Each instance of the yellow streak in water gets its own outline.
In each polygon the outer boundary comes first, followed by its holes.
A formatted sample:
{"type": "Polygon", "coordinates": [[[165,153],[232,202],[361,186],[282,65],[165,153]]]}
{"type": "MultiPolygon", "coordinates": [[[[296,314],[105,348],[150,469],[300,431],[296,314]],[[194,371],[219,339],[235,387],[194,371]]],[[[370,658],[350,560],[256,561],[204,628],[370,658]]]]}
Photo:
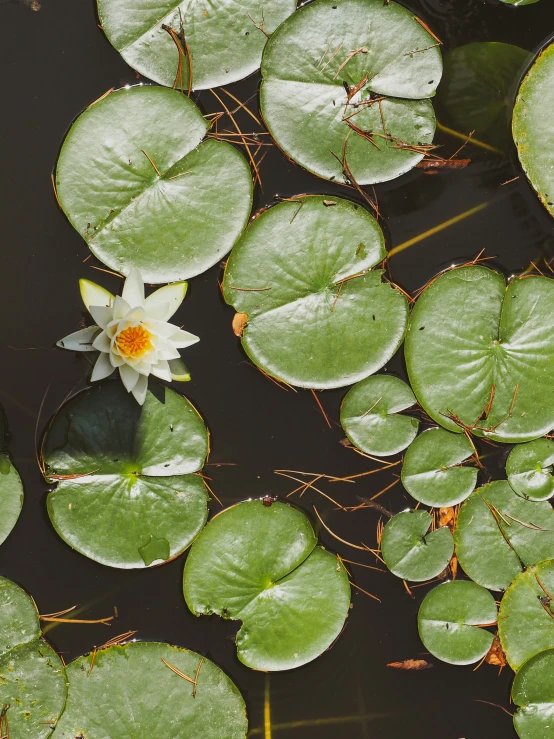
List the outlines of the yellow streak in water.
{"type": "MultiPolygon", "coordinates": [[[[308,727],[358,723],[369,720],[382,718],[386,718],[388,714],[375,714],[368,713],[359,715],[343,716],[324,718],[309,720],[301,720],[292,722],[277,724],[273,724],[272,729],[275,731],[297,729],[308,727]]],[[[248,736],[251,737],[262,734],[265,728],[258,727],[250,730],[248,736]]]]}
{"type": "MultiPolygon", "coordinates": [[[[469,141],[469,143],[505,157],[505,153],[501,150],[493,146],[472,137],[469,141]]],[[[467,135],[445,126],[437,121],[437,129],[463,141],[469,140],[467,135]]]]}
{"type": "Polygon", "coordinates": [[[264,700],[264,739],[271,739],[272,735],[271,718],[270,693],[270,677],[267,673],[265,677],[264,700]]]}

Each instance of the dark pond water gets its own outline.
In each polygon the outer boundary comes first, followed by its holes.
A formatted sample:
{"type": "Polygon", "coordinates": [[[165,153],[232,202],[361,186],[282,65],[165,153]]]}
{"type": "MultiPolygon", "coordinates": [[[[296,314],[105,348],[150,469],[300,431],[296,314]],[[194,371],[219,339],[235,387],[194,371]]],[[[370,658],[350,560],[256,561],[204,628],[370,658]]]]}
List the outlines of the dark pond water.
{"type": "MultiPolygon", "coordinates": [[[[26,587],[44,614],[79,604],[86,606],[85,619],[106,616],[117,606],[119,617],[114,627],[57,625],[47,636],[68,661],[125,630],[138,629],[137,638],[163,640],[201,651],[226,670],[243,692],[248,706],[252,736],[286,738],[497,739],[516,736],[504,711],[476,700],[509,706],[510,673],[486,665],[477,671],[434,663],[433,669],[408,674],[385,667],[388,662],[420,657],[423,651],[416,631],[416,611],[426,588],[417,589],[413,600],[394,576],[353,567],[355,584],[380,596],[381,604],[356,591],[347,629],[333,649],[302,669],[266,677],[239,664],[232,638],[237,626],[218,619],[196,619],[187,612],[180,589],[184,557],[162,567],[136,572],[117,571],[96,564],[69,549],[55,534],[46,515],[46,491],[34,459],[35,422],[48,385],[41,426],[85,374],[84,364],[52,346],[57,339],[76,329],[82,313],[77,280],[84,275],[117,290],[117,279],[94,270],[87,248],[57,207],[49,180],[63,136],[75,115],[109,88],[136,83],[137,77],[109,45],[98,27],[92,0],[41,0],[42,8],[33,13],[28,2],[0,2],[0,67],[2,71],[1,156],[2,259],[0,270],[0,398],[8,414],[12,436],[11,451],[25,482],[25,506],[17,527],[0,550],[0,573],[26,587]]],[[[206,468],[215,491],[225,504],[266,493],[285,495],[297,485],[272,473],[279,468],[347,475],[371,469],[372,463],[340,445],[343,436],[337,422],[342,390],[320,395],[334,428],[329,429],[309,392],[283,392],[248,364],[231,329],[232,310],[223,303],[218,288],[218,267],[193,280],[178,318],[203,339],[186,356],[194,378],[185,391],[209,423],[213,444],[211,462],[236,465],[206,468]]],[[[484,248],[507,273],[520,270],[545,253],[552,257],[552,223],[523,177],[501,188],[500,184],[521,174],[513,149],[503,156],[470,144],[465,151],[472,161],[466,169],[429,175],[418,169],[394,182],[376,188],[390,250],[483,202],[488,205],[469,217],[402,250],[390,260],[394,281],[411,292],[453,261],[471,258],[484,248]]],[[[550,0],[515,9],[490,0],[414,0],[407,4],[435,30],[447,49],[474,41],[503,41],[536,52],[554,29],[554,9],[550,0]]],[[[272,203],[276,194],[284,196],[305,192],[340,192],[339,188],[310,176],[271,148],[261,168],[263,191],[257,192],[257,207],[272,203]]],[[[378,512],[367,510],[347,515],[307,493],[300,503],[309,511],[315,501],[333,530],[350,540],[374,544],[378,512]]],[[[347,506],[395,481],[389,471],[363,478],[355,485],[340,484],[327,490],[347,506]]],[[[381,499],[392,511],[402,510],[410,503],[398,484],[381,499]]],[[[256,93],[257,77],[229,88],[243,101],[256,93]]],[[[340,545],[324,532],[323,542],[349,559],[361,554],[340,545]]],[[[449,157],[461,142],[441,131],[437,137],[449,157]]],[[[489,459],[488,473],[497,477],[503,475],[498,454],[489,459]]],[[[209,92],[198,97],[205,110],[220,109],[209,92]]],[[[396,357],[388,370],[404,375],[402,357],[396,357]]],[[[252,130],[252,121],[238,114],[244,131],[252,130]]]]}

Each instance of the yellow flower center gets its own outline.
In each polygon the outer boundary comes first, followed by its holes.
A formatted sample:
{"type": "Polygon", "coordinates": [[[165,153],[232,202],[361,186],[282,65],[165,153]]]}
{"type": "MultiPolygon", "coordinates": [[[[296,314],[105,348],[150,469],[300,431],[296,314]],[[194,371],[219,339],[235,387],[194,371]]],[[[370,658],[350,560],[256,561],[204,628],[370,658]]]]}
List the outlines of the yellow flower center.
{"type": "Polygon", "coordinates": [[[150,332],[141,324],[134,327],[129,327],[120,332],[116,339],[116,343],[121,353],[129,357],[139,358],[152,349],[151,336],[150,332]]]}

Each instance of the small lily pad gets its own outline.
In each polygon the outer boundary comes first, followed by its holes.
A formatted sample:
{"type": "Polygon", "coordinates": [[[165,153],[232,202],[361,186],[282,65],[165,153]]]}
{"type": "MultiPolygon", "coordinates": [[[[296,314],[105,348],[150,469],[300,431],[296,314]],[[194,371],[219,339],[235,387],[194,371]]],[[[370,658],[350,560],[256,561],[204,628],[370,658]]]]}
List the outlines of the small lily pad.
{"type": "Polygon", "coordinates": [[[126,62],[141,74],[163,85],[188,89],[190,85],[197,90],[220,86],[237,81],[251,74],[259,67],[262,53],[268,37],[296,8],[296,0],[281,0],[269,3],[265,0],[219,0],[215,2],[190,3],[183,0],[134,0],[131,6],[124,0],[98,0],[98,12],[102,28],[111,44],[119,51],[126,62]],[[178,42],[185,53],[184,41],[190,52],[192,63],[192,80],[188,57],[183,53],[182,74],[178,75],[180,53],[177,44],[163,26],[171,28],[179,37],[178,42]]]}
{"type": "Polygon", "coordinates": [[[252,361],[268,373],[293,385],[314,388],[334,388],[354,383],[379,370],[392,356],[402,341],[407,317],[407,300],[399,291],[381,280],[382,270],[371,269],[386,256],[382,231],[373,217],[361,206],[341,198],[333,198],[334,206],[328,207],[324,196],[306,196],[293,202],[282,202],[259,215],[248,227],[232,252],[226,267],[223,286],[225,300],[248,319],[242,333],[242,345],[252,361]]]}
{"type": "Polygon", "coordinates": [[[531,502],[516,494],[507,481],[496,481],[478,489],[468,498],[459,511],[454,535],[459,563],[469,577],[479,584],[492,590],[505,590],[524,567],[554,557],[554,511],[548,502],[531,502]]]}
{"type": "Polygon", "coordinates": [[[80,737],[94,739],[135,739],[138,729],[141,736],[163,739],[219,739],[224,735],[226,739],[245,739],[248,728],[244,701],[236,686],[213,662],[191,651],[157,642],[137,642],[97,650],[91,655],[78,658],[67,666],[66,670],[69,681],[67,704],[52,737],[56,739],[73,739],[80,737]]]}
{"type": "Polygon", "coordinates": [[[316,0],[302,7],[282,24],[269,41],[264,52],[261,69],[263,78],[260,94],[260,108],[268,129],[282,150],[297,163],[318,176],[343,182],[353,178],[360,184],[383,182],[407,172],[422,159],[435,131],[435,118],[430,98],[434,94],[442,74],[442,62],[438,43],[417,20],[411,11],[394,2],[384,3],[380,0],[316,0]]]}
{"type": "Polygon", "coordinates": [[[3,543],[14,527],[19,517],[22,508],[24,495],[22,482],[17,470],[13,466],[8,455],[0,453],[0,544],[3,543]]]}
{"type": "Polygon", "coordinates": [[[440,585],[427,594],[421,605],[418,616],[419,635],[425,647],[432,655],[445,662],[456,665],[468,665],[479,661],[488,653],[493,641],[493,634],[482,627],[496,624],[497,618],[497,608],[493,596],[484,588],[472,582],[459,580],[445,583],[440,585]]]}
{"type": "Polygon", "coordinates": [[[231,248],[246,224],[251,211],[252,183],[250,170],[244,156],[232,145],[211,139],[201,142],[209,127],[197,106],[182,93],[161,87],[138,86],[115,92],[88,107],[73,124],[63,144],[56,167],[56,185],[59,202],[69,220],[98,259],[112,269],[127,274],[135,266],[147,283],[180,281],[199,274],[218,262],[231,248]]]}
{"type": "Polygon", "coordinates": [[[65,671],[62,662],[55,652],[41,637],[41,630],[37,609],[32,599],[16,584],[0,576],[0,710],[9,706],[6,713],[11,737],[15,739],[42,739],[51,736],[52,728],[64,707],[67,692],[65,671]]]}
{"type": "Polygon", "coordinates": [[[554,603],[551,595],[554,591],[554,561],[550,560],[531,567],[517,576],[507,590],[502,599],[499,617],[499,635],[508,663],[517,672],[525,662],[540,652],[554,647],[554,603]]]}
{"type": "Polygon", "coordinates": [[[238,658],[252,669],[271,671],[295,668],[313,660],[330,647],[342,630],[350,606],[350,587],[345,569],[336,557],[319,546],[312,525],[304,513],[283,503],[275,502],[268,506],[256,499],[227,509],[215,517],[196,540],[186,560],[184,575],[184,596],[189,609],[197,616],[216,614],[225,618],[243,621],[236,638],[238,658]]]}
{"type": "Polygon", "coordinates": [[[502,0],[500,1],[511,5],[518,6],[522,6],[526,5],[533,4],[539,1],[540,0],[502,0]]]}
{"type": "Polygon", "coordinates": [[[458,504],[467,498],[475,488],[478,472],[475,467],[462,465],[474,455],[474,449],[466,436],[457,434],[438,428],[432,428],[422,433],[412,444],[406,453],[401,475],[402,483],[407,491],[417,500],[432,507],[450,507],[458,504]]]}
{"type": "Polygon", "coordinates": [[[69,545],[89,558],[110,566],[124,568],[140,568],[174,558],[187,548],[204,525],[207,518],[207,492],[202,478],[194,473],[201,469],[208,450],[208,434],[201,417],[184,397],[159,385],[153,385],[142,409],[118,382],[108,382],[78,394],[61,408],[49,427],[43,445],[47,479],[59,483],[47,498],[48,513],[57,532],[69,545]]]}
{"type": "Polygon", "coordinates": [[[417,433],[419,422],[415,417],[399,414],[404,410],[411,407],[417,402],[409,386],[400,379],[389,375],[375,375],[359,382],[349,390],[342,403],[340,414],[341,424],[349,440],[365,453],[380,456],[388,456],[398,453],[410,445],[417,433]]]}
{"type": "Polygon", "coordinates": [[[396,576],[409,581],[420,582],[432,579],[446,569],[454,551],[454,541],[449,528],[443,527],[428,533],[433,520],[430,514],[422,510],[401,512],[389,520],[384,529],[381,541],[381,552],[386,565],[396,576]]]}
{"type": "Polygon", "coordinates": [[[552,736],[554,708],[554,649],[549,649],[537,655],[524,664],[516,676],[512,688],[512,700],[519,708],[514,717],[514,727],[520,739],[546,739],[552,736]]]}
{"type": "Polygon", "coordinates": [[[515,446],[509,454],[506,464],[506,471],[510,485],[516,493],[532,500],[537,501],[549,499],[554,495],[554,478],[552,474],[554,461],[554,441],[547,439],[539,439],[528,443],[515,446]]]}

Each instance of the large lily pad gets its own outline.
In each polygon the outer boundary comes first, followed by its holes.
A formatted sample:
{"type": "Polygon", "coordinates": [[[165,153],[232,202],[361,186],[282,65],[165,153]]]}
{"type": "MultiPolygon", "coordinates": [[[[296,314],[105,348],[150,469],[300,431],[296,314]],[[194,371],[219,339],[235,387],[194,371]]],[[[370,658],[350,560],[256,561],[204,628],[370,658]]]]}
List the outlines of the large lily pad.
{"type": "Polygon", "coordinates": [[[0,577],[0,711],[9,705],[7,712],[10,734],[14,739],[40,739],[51,736],[52,728],[65,704],[67,690],[64,667],[58,655],[41,637],[41,630],[37,609],[32,599],[15,583],[0,577]]]}
{"type": "Polygon", "coordinates": [[[108,382],[77,395],[61,408],[47,431],[43,448],[48,480],[60,481],[47,500],[49,516],[57,532],[69,545],[89,558],[110,566],[124,568],[140,568],[171,559],[186,550],[207,520],[207,491],[200,476],[193,474],[202,467],[208,448],[208,435],[201,417],[184,397],[162,386],[154,385],[141,409],[119,382],[108,382]]]}
{"type": "Polygon", "coordinates": [[[246,224],[251,209],[252,191],[251,172],[242,154],[229,144],[211,139],[201,142],[209,126],[195,104],[180,92],[159,87],[138,86],[113,93],[86,109],[73,124],[63,144],[56,168],[56,185],[60,204],[72,224],[85,240],[96,257],[112,269],[127,274],[133,266],[138,268],[147,283],[156,283],[182,280],[201,273],[219,261],[231,248],[246,224]]]}
{"type": "Polygon", "coordinates": [[[69,683],[68,701],[53,736],[57,739],[74,739],[79,736],[94,739],[134,739],[140,730],[140,735],[164,739],[221,739],[245,739],[248,727],[244,702],[234,683],[211,661],[191,651],[157,642],[139,642],[97,650],[94,654],[94,662],[91,669],[92,656],[80,657],[66,667],[69,683]],[[171,666],[195,682],[190,682],[173,671],[171,666]]]}
{"type": "Polygon", "coordinates": [[[501,604],[499,618],[499,636],[509,664],[515,671],[519,670],[526,661],[543,650],[554,647],[554,604],[550,595],[554,592],[554,561],[544,561],[519,574],[504,594],[501,604]]]}
{"type": "Polygon", "coordinates": [[[377,371],[390,359],[402,341],[407,315],[407,301],[399,291],[381,280],[382,271],[370,269],[386,256],[383,235],[375,219],[362,207],[344,199],[307,196],[291,202],[283,202],[265,211],[251,223],[233,250],[226,267],[223,287],[225,300],[239,312],[247,315],[248,322],[242,334],[242,345],[252,360],[266,372],[294,385],[315,388],[332,388],[351,384],[377,371]]]}
{"type": "Polygon", "coordinates": [[[476,490],[463,505],[458,514],[455,532],[456,552],[460,564],[468,576],[482,586],[495,590],[505,590],[524,567],[554,557],[554,512],[548,502],[531,502],[516,494],[507,481],[495,481],[476,490]]]}
{"type": "Polygon", "coordinates": [[[436,422],[452,431],[461,431],[460,424],[466,424],[475,434],[506,442],[528,441],[545,434],[554,427],[554,333],[551,328],[554,311],[554,280],[540,276],[512,280],[507,288],[503,276],[483,266],[467,266],[444,273],[424,291],[413,309],[406,336],[405,350],[407,366],[412,388],[421,405],[436,422]]]}
{"type": "Polygon", "coordinates": [[[432,143],[435,127],[435,118],[430,98],[434,93],[442,75],[441,55],[436,41],[423,27],[409,10],[394,2],[384,3],[380,0],[315,0],[295,13],[282,24],[267,44],[262,61],[261,111],[269,130],[279,145],[293,160],[317,175],[343,182],[350,179],[340,161],[345,158],[352,175],[360,185],[393,179],[415,166],[425,156],[421,146],[432,143]]]}
{"type": "Polygon", "coordinates": [[[401,415],[401,411],[411,407],[416,403],[416,399],[408,385],[399,378],[388,375],[376,375],[361,381],[348,391],[341,405],[340,416],[341,424],[349,440],[365,453],[380,456],[389,456],[397,453],[408,447],[417,434],[419,422],[416,418],[406,415],[401,415]]]}
{"type": "Polygon", "coordinates": [[[493,634],[482,627],[495,624],[497,620],[497,608],[493,596],[485,589],[469,581],[452,581],[440,585],[428,593],[421,605],[418,616],[418,625],[420,637],[427,650],[437,658],[454,665],[466,665],[479,661],[490,649],[493,639],[493,634]]]}
{"type": "Polygon", "coordinates": [[[381,542],[381,552],[385,563],[392,573],[403,579],[418,582],[429,580],[444,571],[451,559],[454,549],[453,538],[449,527],[443,527],[428,533],[433,520],[430,514],[422,510],[401,512],[388,521],[383,532],[381,542]]]}
{"type": "Polygon", "coordinates": [[[454,434],[444,429],[432,428],[421,434],[412,444],[406,453],[401,475],[403,486],[416,500],[433,507],[447,507],[456,505],[466,499],[475,488],[478,472],[476,467],[462,465],[474,455],[474,450],[469,440],[463,435],[454,434]]]}
{"type": "Polygon", "coordinates": [[[245,664],[254,669],[269,671],[289,669],[300,666],[316,658],[331,645],[340,633],[348,613],[350,602],[350,587],[345,569],[336,557],[319,546],[311,524],[304,513],[283,503],[275,502],[267,506],[260,500],[241,503],[218,514],[208,525],[195,542],[186,561],[184,575],[184,595],[188,606],[195,615],[217,614],[225,618],[243,621],[237,636],[238,657],[245,664]]]}
{"type": "Polygon", "coordinates": [[[506,471],[510,485],[518,494],[533,500],[545,500],[554,496],[554,478],[552,474],[554,459],[554,441],[547,439],[539,439],[528,443],[515,446],[511,451],[506,461],[506,471]]]}
{"type": "Polygon", "coordinates": [[[194,89],[204,89],[234,82],[247,76],[259,68],[262,52],[269,34],[296,9],[296,0],[281,0],[269,3],[265,0],[204,0],[192,3],[187,0],[134,0],[131,6],[124,0],[98,0],[98,11],[101,25],[109,40],[131,66],[140,73],[163,85],[188,89],[191,83],[188,57],[183,57],[182,74],[177,76],[180,55],[177,45],[163,26],[169,27],[180,36],[179,43],[184,52],[183,38],[191,54],[192,66],[192,85],[194,89]]]}
{"type": "Polygon", "coordinates": [[[514,138],[522,166],[541,200],[550,213],[554,216],[554,131],[549,123],[554,113],[554,43],[542,51],[521,84],[515,106],[512,125],[514,138]]]}
{"type": "Polygon", "coordinates": [[[516,676],[512,688],[512,700],[519,708],[514,717],[514,727],[520,739],[546,739],[552,736],[554,709],[554,650],[550,649],[543,652],[525,663],[516,676]]]}
{"type": "Polygon", "coordinates": [[[20,476],[15,468],[11,463],[9,456],[6,454],[0,454],[0,544],[3,543],[14,527],[19,517],[23,503],[23,487],[20,476]]]}

